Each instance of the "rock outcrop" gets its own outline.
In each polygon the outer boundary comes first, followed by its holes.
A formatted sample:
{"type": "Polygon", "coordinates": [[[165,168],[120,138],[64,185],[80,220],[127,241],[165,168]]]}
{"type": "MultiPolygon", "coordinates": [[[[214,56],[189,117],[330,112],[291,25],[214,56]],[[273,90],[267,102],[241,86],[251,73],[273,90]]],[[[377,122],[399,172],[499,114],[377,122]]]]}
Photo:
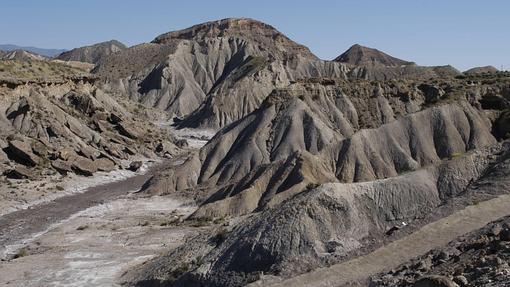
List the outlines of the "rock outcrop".
{"type": "Polygon", "coordinates": [[[350,68],[348,75],[351,78],[358,78],[374,80],[406,79],[422,79],[451,77],[460,76],[461,72],[451,66],[434,66],[430,67],[417,65],[413,62],[405,61],[386,54],[376,49],[361,46],[357,44],[354,45],[341,55],[334,59],[334,61],[344,63],[350,68]]]}
{"type": "Polygon", "coordinates": [[[397,66],[414,65],[414,62],[405,61],[391,56],[380,51],[376,49],[366,47],[356,44],[351,46],[348,50],[333,60],[335,61],[357,66],[368,65],[397,66]]]}
{"type": "Polygon", "coordinates": [[[133,107],[126,103],[122,104],[110,95],[88,83],[65,82],[47,86],[43,84],[33,84],[13,88],[5,87],[0,89],[0,93],[6,95],[0,104],[1,111],[0,122],[0,139],[5,140],[1,147],[7,164],[0,168],[9,172],[11,176],[22,175],[22,172],[17,172],[14,163],[30,168],[32,177],[36,177],[46,170],[54,170],[62,174],[73,173],[89,176],[98,171],[111,171],[118,168],[123,168],[122,162],[135,154],[153,158],[158,153],[156,149],[161,142],[165,142],[168,147],[167,153],[174,154],[180,149],[171,143],[175,140],[171,136],[156,132],[156,127],[145,121],[135,119],[133,107]]]}
{"type": "Polygon", "coordinates": [[[497,221],[463,236],[440,248],[433,250],[422,256],[407,262],[398,268],[391,274],[387,273],[374,276],[370,282],[370,286],[382,287],[388,286],[422,286],[507,286],[510,282],[509,272],[510,248],[510,217],[505,217],[497,221]],[[432,279],[441,279],[451,285],[422,285],[432,279]]]}
{"type": "Polygon", "coordinates": [[[509,185],[508,144],[501,155],[499,146],[484,148],[457,158],[388,179],[357,183],[331,183],[307,190],[273,208],[255,214],[233,228],[221,231],[222,241],[214,241],[214,235],[208,238],[199,237],[165,256],[150,263],[145,271],[152,275],[144,277],[164,281],[171,278],[173,286],[191,286],[203,284],[214,286],[241,286],[257,278],[260,273],[285,276],[298,274],[317,267],[340,261],[384,238],[393,227],[403,223],[410,224],[426,217],[451,200],[464,195],[485,192],[506,193],[509,185]],[[188,271],[176,277],[172,270],[179,268],[180,264],[188,264],[188,271]],[[486,186],[488,181],[494,181],[498,187],[486,186]]]}
{"type": "Polygon", "coordinates": [[[187,29],[168,33],[158,36],[152,43],[139,45],[108,57],[95,69],[95,73],[107,81],[106,86],[114,90],[119,90],[148,106],[152,106],[167,111],[170,116],[186,117],[184,121],[177,123],[181,127],[198,127],[219,128],[242,117],[257,108],[267,95],[276,87],[284,87],[294,80],[307,77],[320,77],[325,76],[341,78],[345,76],[345,69],[341,63],[321,61],[305,47],[294,42],[269,25],[250,19],[225,19],[197,25],[187,29]]]}
{"type": "Polygon", "coordinates": [[[8,52],[3,53],[3,55],[0,55],[0,60],[19,60],[23,61],[36,60],[42,61],[43,60],[47,60],[47,58],[38,54],[23,50],[19,49],[8,52]]]}
{"type": "Polygon", "coordinates": [[[189,28],[160,35],[150,43],[138,45],[106,57],[93,72],[104,80],[104,88],[125,94],[147,106],[151,106],[168,112],[169,117],[176,117],[176,126],[183,128],[207,128],[218,129],[245,116],[257,108],[273,89],[282,88],[297,80],[313,77],[320,77],[344,79],[348,77],[354,79],[385,80],[401,78],[418,79],[426,79],[434,77],[452,77],[461,73],[450,66],[438,67],[424,67],[389,56],[377,50],[356,45],[334,61],[320,60],[305,47],[294,42],[269,25],[255,20],[243,18],[238,19],[233,18],[199,24],[189,28]]]}
{"type": "Polygon", "coordinates": [[[241,286],[258,278],[260,273],[284,276],[292,276],[312,269],[341,261],[376,247],[394,234],[400,234],[403,225],[407,233],[444,212],[444,205],[467,204],[469,196],[490,196],[508,192],[508,144],[498,144],[495,135],[496,122],[506,111],[508,79],[500,76],[493,78],[484,75],[425,80],[349,81],[326,79],[307,79],[272,92],[255,111],[222,129],[197,153],[191,155],[182,165],[172,168],[148,182],[146,192],[193,195],[200,205],[189,220],[215,220],[235,218],[233,227],[219,227],[217,235],[202,235],[148,264],[139,278],[142,285],[145,280],[178,286],[241,286]],[[187,264],[186,270],[179,269],[182,264],[187,264]]]}
{"type": "Polygon", "coordinates": [[[471,75],[481,74],[488,73],[496,73],[500,71],[496,68],[492,66],[484,66],[482,67],[475,67],[468,70],[464,71],[464,74],[471,75]]]}
{"type": "Polygon", "coordinates": [[[464,94],[454,102],[450,100],[459,94],[445,92],[440,86],[418,82],[380,83],[362,81],[356,82],[322,82],[309,80],[286,88],[275,90],[256,111],[219,131],[200,152],[190,157],[183,165],[170,170],[154,179],[147,192],[166,194],[194,190],[195,196],[202,197],[204,201],[194,216],[201,217],[217,217],[239,215],[273,206],[313,185],[328,182],[360,182],[392,177],[478,149],[495,144],[490,121],[484,113],[471,105],[468,100],[469,94],[464,94]]]}
{"type": "Polygon", "coordinates": [[[64,61],[70,61],[85,62],[95,64],[99,63],[102,59],[111,54],[117,53],[122,51],[126,49],[126,46],[120,42],[115,40],[110,40],[112,41],[103,42],[88,46],[73,49],[69,51],[64,52],[57,56],[56,59],[64,61]]]}

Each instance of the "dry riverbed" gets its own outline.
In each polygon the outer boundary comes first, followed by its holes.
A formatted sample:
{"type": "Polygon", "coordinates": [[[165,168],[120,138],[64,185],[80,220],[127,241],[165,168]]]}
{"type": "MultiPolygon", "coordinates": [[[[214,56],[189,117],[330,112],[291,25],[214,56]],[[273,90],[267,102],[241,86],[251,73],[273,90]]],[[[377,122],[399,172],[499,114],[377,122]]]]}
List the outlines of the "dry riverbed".
{"type": "Polygon", "coordinates": [[[194,210],[194,206],[185,204],[168,197],[137,198],[132,195],[127,195],[122,198],[84,210],[59,223],[55,224],[42,234],[33,236],[23,245],[10,246],[10,250],[15,253],[16,259],[0,262],[0,286],[116,286],[118,278],[129,268],[148,260],[163,251],[181,244],[187,236],[191,236],[201,229],[197,227],[175,224],[179,219],[188,215],[194,210]]]}
{"type": "MultiPolygon", "coordinates": [[[[125,169],[108,172],[98,172],[92,177],[85,177],[76,175],[71,173],[66,176],[62,176],[56,173],[41,179],[33,180],[23,179],[19,180],[15,179],[4,179],[0,184],[0,216],[22,209],[26,209],[39,204],[49,202],[61,197],[84,192],[89,188],[107,183],[121,181],[134,176],[143,174],[147,172],[149,167],[154,164],[145,158],[140,160],[144,162],[143,166],[136,172],[125,169]]],[[[124,165],[128,166],[129,162],[125,161],[124,165]]]]}
{"type": "MultiPolygon", "coordinates": [[[[120,278],[127,270],[181,244],[189,237],[206,230],[207,226],[182,223],[183,219],[195,210],[196,206],[189,202],[184,202],[167,196],[141,197],[135,194],[150,177],[170,165],[178,164],[181,160],[177,158],[165,162],[153,163],[145,162],[142,168],[136,173],[125,170],[97,174],[93,177],[87,178],[72,175],[68,177],[51,176],[39,181],[9,181],[0,185],[3,190],[0,202],[0,286],[118,286],[120,278]]],[[[180,137],[187,140],[191,149],[201,148],[211,135],[207,133],[198,135],[189,131],[181,131],[180,137]]]]}

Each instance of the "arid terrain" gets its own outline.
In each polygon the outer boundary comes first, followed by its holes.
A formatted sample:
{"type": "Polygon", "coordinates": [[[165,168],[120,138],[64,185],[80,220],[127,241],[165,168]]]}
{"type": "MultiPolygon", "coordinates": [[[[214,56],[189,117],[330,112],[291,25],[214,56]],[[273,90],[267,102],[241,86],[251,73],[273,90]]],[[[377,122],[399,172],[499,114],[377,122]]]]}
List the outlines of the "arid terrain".
{"type": "Polygon", "coordinates": [[[356,44],[332,60],[323,60],[270,25],[250,18],[227,18],[161,34],[149,42],[129,47],[115,40],[77,48],[49,57],[25,50],[0,51],[0,286],[371,286],[460,287],[469,286],[510,286],[510,73],[490,66],[474,67],[462,73],[450,65],[420,66],[411,60],[398,59],[379,50],[356,44]]]}

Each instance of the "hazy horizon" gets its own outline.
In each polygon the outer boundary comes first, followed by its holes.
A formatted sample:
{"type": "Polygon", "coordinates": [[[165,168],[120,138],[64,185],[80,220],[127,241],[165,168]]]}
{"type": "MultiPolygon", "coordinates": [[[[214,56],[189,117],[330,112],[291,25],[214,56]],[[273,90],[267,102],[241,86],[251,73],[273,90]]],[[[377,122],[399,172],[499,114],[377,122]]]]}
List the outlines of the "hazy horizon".
{"type": "Polygon", "coordinates": [[[476,1],[411,1],[397,0],[390,3],[379,1],[316,1],[309,3],[295,1],[291,4],[265,0],[259,1],[248,9],[236,1],[217,1],[213,3],[171,3],[167,1],[157,0],[140,3],[136,1],[100,1],[74,2],[58,0],[48,3],[32,0],[7,0],[2,7],[8,12],[0,21],[2,27],[10,27],[2,32],[0,43],[51,49],[70,49],[113,39],[119,40],[129,46],[150,41],[161,33],[181,29],[204,22],[232,17],[248,17],[270,24],[293,40],[308,47],[320,58],[330,60],[338,56],[355,43],[378,49],[393,56],[422,65],[451,65],[463,71],[472,67],[490,65],[508,70],[510,66],[510,59],[506,55],[510,48],[510,41],[506,35],[506,13],[510,7],[506,1],[495,1],[480,3],[476,1]],[[31,21],[19,21],[20,17],[25,17],[31,21]]]}

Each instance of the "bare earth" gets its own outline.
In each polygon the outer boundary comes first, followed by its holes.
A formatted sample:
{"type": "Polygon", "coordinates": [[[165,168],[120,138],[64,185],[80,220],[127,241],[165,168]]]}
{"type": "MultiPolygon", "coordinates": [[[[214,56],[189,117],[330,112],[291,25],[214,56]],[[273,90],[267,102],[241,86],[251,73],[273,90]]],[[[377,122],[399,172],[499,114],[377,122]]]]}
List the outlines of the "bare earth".
{"type": "MultiPolygon", "coordinates": [[[[20,258],[0,263],[0,286],[118,286],[117,280],[128,268],[147,260],[163,251],[181,244],[186,237],[199,229],[191,227],[166,226],[165,221],[175,217],[182,217],[187,215],[195,209],[191,206],[184,206],[179,202],[168,197],[159,197],[136,199],[125,196],[114,201],[89,208],[58,224],[54,225],[44,234],[30,238],[30,242],[25,245],[28,255],[20,258]]],[[[14,251],[22,246],[15,246],[14,251]]]]}
{"type": "Polygon", "coordinates": [[[82,210],[109,200],[112,200],[131,191],[137,191],[150,176],[157,170],[168,163],[153,166],[147,173],[141,174],[119,181],[109,183],[89,188],[86,192],[59,198],[53,201],[13,212],[0,217],[0,255],[5,252],[6,246],[18,243],[29,235],[39,233],[44,231],[53,224],[65,219],[82,210]]]}

